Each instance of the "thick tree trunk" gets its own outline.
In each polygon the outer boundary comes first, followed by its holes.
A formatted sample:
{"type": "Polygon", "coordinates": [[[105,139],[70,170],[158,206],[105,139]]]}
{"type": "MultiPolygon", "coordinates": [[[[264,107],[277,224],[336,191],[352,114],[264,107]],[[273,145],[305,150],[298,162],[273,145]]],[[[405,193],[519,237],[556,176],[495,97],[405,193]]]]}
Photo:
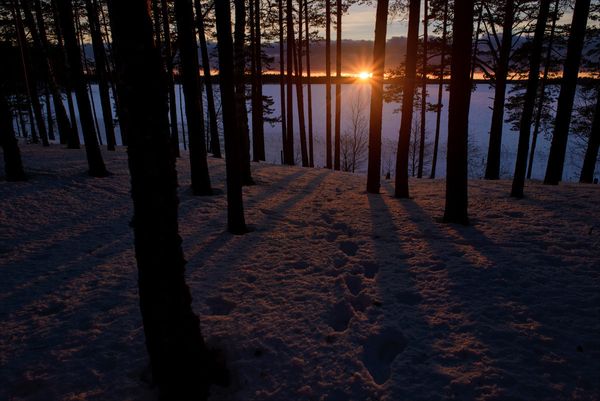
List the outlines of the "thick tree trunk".
{"type": "Polygon", "coordinates": [[[194,195],[211,195],[212,191],[206,156],[207,157],[204,134],[203,110],[201,100],[197,46],[193,24],[192,0],[175,0],[175,9],[178,33],[178,39],[182,70],[183,86],[185,101],[185,107],[189,141],[191,174],[191,185],[194,195]]]}
{"type": "Polygon", "coordinates": [[[420,118],[421,116],[419,150],[418,168],[417,177],[422,179],[423,173],[425,144],[426,124],[427,94],[427,87],[428,43],[428,0],[424,0],[424,13],[423,24],[424,28],[423,39],[423,48],[422,71],[421,103],[420,118]]]}
{"type": "Polygon", "coordinates": [[[6,179],[8,181],[22,181],[27,179],[26,175],[24,171],[17,139],[15,138],[12,120],[12,114],[3,94],[0,94],[0,145],[3,149],[6,179]]]}
{"type": "Polygon", "coordinates": [[[199,35],[202,60],[202,64],[204,76],[204,82],[206,90],[207,103],[210,137],[210,144],[209,148],[214,158],[221,158],[221,148],[218,130],[217,117],[213,89],[213,84],[210,67],[210,61],[208,53],[208,49],[206,39],[204,21],[204,16],[202,12],[201,5],[199,0],[194,0],[194,2],[196,13],[196,21],[199,35]]]}
{"type": "Polygon", "coordinates": [[[595,111],[585,156],[580,176],[580,183],[593,183],[595,169],[597,162],[598,153],[600,146],[600,92],[599,92],[595,111]]]}
{"type": "Polygon", "coordinates": [[[282,134],[282,148],[281,153],[282,155],[281,160],[282,164],[286,163],[287,141],[286,97],[285,82],[284,41],[283,5],[283,0],[278,0],[278,15],[279,37],[279,61],[280,73],[279,77],[280,93],[281,126],[282,134]]]}
{"type": "Polygon", "coordinates": [[[231,35],[231,26],[230,3],[225,1],[216,1],[215,6],[219,61],[219,82],[221,95],[226,161],[228,215],[228,230],[234,234],[242,234],[247,232],[244,215],[242,192],[242,178],[240,174],[239,164],[242,158],[242,154],[240,132],[236,123],[239,119],[237,112],[234,83],[236,78],[233,67],[234,63],[233,46],[231,35]]]}
{"type": "Polygon", "coordinates": [[[78,45],[73,21],[74,20],[71,0],[57,0],[58,12],[62,34],[64,39],[68,69],[70,76],[70,80],[73,84],[78,105],[79,116],[81,121],[90,176],[99,177],[104,177],[108,175],[100,150],[96,136],[90,102],[86,88],[85,79],[83,75],[80,49],[78,45]]]}
{"type": "Polygon", "coordinates": [[[255,0],[252,2],[253,12],[253,17],[251,21],[253,29],[253,53],[254,67],[252,71],[253,84],[252,111],[253,156],[253,161],[265,161],[264,128],[264,119],[262,81],[262,63],[261,20],[261,13],[260,0],[255,0]]]}
{"type": "Polygon", "coordinates": [[[237,112],[236,112],[238,128],[241,134],[241,147],[242,151],[240,159],[240,169],[243,185],[255,185],[251,175],[250,156],[250,147],[248,114],[246,104],[245,81],[245,68],[246,64],[245,51],[245,43],[246,9],[244,0],[235,0],[235,20],[234,63],[235,85],[235,97],[237,112]]]}
{"type": "Polygon", "coordinates": [[[326,84],[326,168],[330,169],[333,167],[332,160],[332,141],[331,108],[331,5],[330,0],[325,0],[325,17],[326,21],[325,40],[325,62],[326,84]]]}
{"type": "Polygon", "coordinates": [[[529,145],[531,124],[534,110],[536,93],[538,88],[539,74],[543,41],[551,0],[541,0],[532,46],[531,53],[529,54],[530,66],[529,74],[519,128],[520,128],[517,156],[514,176],[512,186],[511,197],[522,198],[523,194],[529,145]]]}
{"type": "Polygon", "coordinates": [[[395,192],[395,197],[400,198],[409,198],[408,177],[408,164],[413,112],[414,97],[416,74],[417,53],[419,24],[420,0],[410,0],[410,3],[407,42],[407,49],[405,67],[405,75],[403,89],[401,123],[399,135],[396,163],[395,192]]]}
{"type": "Polygon", "coordinates": [[[575,7],[573,14],[568,42],[566,59],[563,68],[563,77],[561,83],[561,88],[558,100],[554,131],[549,155],[544,184],[557,185],[562,179],[568,136],[571,117],[576,90],[577,80],[583,47],[586,28],[590,5],[590,0],[576,0],[575,7]]]}
{"type": "MultiPolygon", "coordinates": [[[[49,146],[47,131],[44,120],[41,104],[39,98],[37,86],[38,86],[38,79],[32,64],[29,48],[26,38],[20,11],[16,1],[15,3],[13,13],[15,20],[17,32],[17,41],[20,49],[24,80],[26,87],[34,118],[31,122],[33,132],[33,124],[37,125],[37,130],[44,146],[49,146]]],[[[32,138],[34,142],[38,142],[38,138],[32,134],[32,138]]]]}
{"type": "MultiPolygon", "coordinates": [[[[170,34],[169,15],[169,9],[167,0],[161,0],[162,17],[164,41],[164,54],[167,71],[167,83],[166,83],[169,96],[169,116],[172,147],[177,157],[180,157],[179,144],[179,136],[177,118],[177,101],[175,91],[175,85],[173,73],[173,58],[170,34]]],[[[185,132],[182,131],[182,137],[185,137],[185,132]]]]}
{"type": "Polygon", "coordinates": [[[304,97],[302,79],[303,72],[302,59],[302,32],[303,28],[302,23],[302,0],[300,0],[298,18],[298,45],[294,47],[294,62],[296,74],[296,88],[297,102],[299,126],[300,141],[302,165],[304,167],[308,167],[309,165],[307,144],[306,137],[305,112],[304,109],[304,97]]]}
{"type": "Polygon", "coordinates": [[[544,72],[540,83],[539,96],[537,103],[537,110],[535,120],[532,140],[528,163],[527,174],[527,179],[531,179],[533,164],[538,136],[541,123],[541,119],[545,101],[546,101],[546,92],[545,88],[548,80],[552,55],[556,24],[560,5],[560,0],[556,0],[553,13],[553,17],[546,52],[544,72]]]}
{"type": "Polygon", "coordinates": [[[485,175],[486,179],[496,180],[499,179],[500,171],[503,121],[505,102],[506,87],[508,78],[510,54],[512,45],[512,32],[514,17],[514,0],[506,0],[504,13],[504,17],[502,39],[497,66],[495,73],[495,89],[493,109],[487,160],[485,175]]]}
{"type": "Polygon", "coordinates": [[[313,132],[312,100],[311,70],[310,63],[310,38],[309,23],[308,0],[304,0],[305,21],[306,41],[306,58],[307,80],[307,97],[308,119],[308,149],[309,167],[314,167],[314,155],[313,132]]]}
{"type": "Polygon", "coordinates": [[[383,83],[385,63],[385,53],[388,9],[388,0],[378,0],[377,4],[376,19],[372,69],[369,132],[369,145],[367,187],[367,192],[372,193],[379,193],[381,172],[381,140],[382,120],[383,98],[383,83]]]}
{"type": "Polygon", "coordinates": [[[334,149],[334,170],[340,170],[340,157],[341,135],[341,75],[342,41],[342,0],[336,0],[337,27],[336,28],[336,79],[335,94],[335,126],[334,149]]]}
{"type": "Polygon", "coordinates": [[[443,96],[444,79],[445,69],[445,54],[447,42],[448,12],[448,2],[444,2],[444,8],[443,27],[440,60],[440,74],[438,86],[438,97],[436,117],[436,124],[434,144],[432,159],[432,164],[430,176],[430,179],[434,179],[436,175],[437,159],[439,144],[439,140],[441,124],[441,115],[443,104],[442,98],[443,96]]]}
{"type": "Polygon", "coordinates": [[[468,125],[469,109],[471,86],[470,71],[473,25],[473,0],[465,0],[454,3],[453,38],[451,61],[451,76],[448,123],[448,141],[445,210],[443,220],[448,223],[455,223],[467,225],[469,223],[468,214],[468,125]]]}
{"type": "Polygon", "coordinates": [[[185,261],[178,232],[178,211],[177,176],[173,154],[170,148],[169,125],[167,114],[167,98],[164,90],[165,78],[161,64],[159,50],[153,46],[151,22],[146,0],[134,0],[126,1],[110,0],[111,4],[111,19],[113,19],[116,62],[119,79],[126,89],[121,100],[128,113],[129,148],[128,153],[134,209],[133,225],[135,250],[138,267],[140,303],[147,348],[150,358],[154,381],[158,384],[161,400],[207,400],[210,382],[214,382],[214,370],[200,330],[199,320],[192,310],[190,292],[184,277],[185,261]]]}
{"type": "Polygon", "coordinates": [[[116,142],[114,128],[113,124],[112,107],[110,96],[108,80],[108,64],[106,58],[105,50],[100,31],[100,25],[98,15],[98,10],[95,3],[91,0],[85,0],[86,7],[94,54],[96,77],[98,81],[99,92],[104,122],[108,150],[115,150],[116,142]]]}
{"type": "Polygon", "coordinates": [[[291,165],[295,165],[294,144],[293,113],[293,86],[294,82],[293,73],[293,60],[294,42],[293,11],[292,0],[286,0],[286,26],[287,30],[286,35],[286,55],[287,73],[286,78],[287,92],[286,96],[287,118],[287,126],[286,151],[285,160],[286,164],[291,165]]]}

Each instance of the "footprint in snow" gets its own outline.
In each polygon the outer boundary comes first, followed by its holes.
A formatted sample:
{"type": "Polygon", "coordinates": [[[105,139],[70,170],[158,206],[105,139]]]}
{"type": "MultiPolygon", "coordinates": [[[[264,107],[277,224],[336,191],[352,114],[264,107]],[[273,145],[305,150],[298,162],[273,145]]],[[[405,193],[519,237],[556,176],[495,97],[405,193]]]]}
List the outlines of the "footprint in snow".
{"type": "Polygon", "coordinates": [[[207,298],[206,303],[210,310],[212,315],[218,315],[222,316],[227,315],[237,306],[234,302],[227,300],[219,296],[215,297],[207,298]]]}
{"type": "Polygon", "coordinates": [[[395,359],[406,347],[407,341],[401,332],[390,328],[378,334],[370,336],[366,341],[363,347],[363,353],[362,360],[364,365],[367,369],[375,382],[380,385],[386,382],[390,378],[391,372],[391,364],[395,359]]]}
{"type": "Polygon", "coordinates": [[[342,252],[349,256],[355,256],[358,250],[358,245],[354,242],[350,241],[343,241],[339,243],[339,247],[342,252]]]}
{"type": "Polygon", "coordinates": [[[379,265],[375,262],[364,262],[363,269],[364,267],[364,273],[365,277],[370,278],[372,278],[371,279],[375,277],[379,270],[379,265]]]}
{"type": "Polygon", "coordinates": [[[330,313],[328,321],[330,326],[337,332],[345,331],[348,327],[350,321],[354,315],[352,308],[346,301],[341,301],[334,305],[330,313]]]}
{"type": "Polygon", "coordinates": [[[358,295],[363,288],[363,281],[361,277],[357,275],[346,275],[344,278],[345,283],[347,287],[351,294],[355,296],[358,295]]]}

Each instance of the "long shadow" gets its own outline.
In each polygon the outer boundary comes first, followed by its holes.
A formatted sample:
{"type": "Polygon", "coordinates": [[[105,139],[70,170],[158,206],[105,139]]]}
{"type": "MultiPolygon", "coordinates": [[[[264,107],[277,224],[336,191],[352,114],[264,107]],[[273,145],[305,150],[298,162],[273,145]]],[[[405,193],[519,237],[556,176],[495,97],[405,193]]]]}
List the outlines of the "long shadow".
{"type": "MultiPolygon", "coordinates": [[[[484,394],[486,387],[495,386],[499,392],[508,398],[526,394],[533,394],[540,399],[550,399],[557,396],[557,382],[563,397],[577,390],[579,385],[577,362],[570,364],[571,372],[564,372],[554,358],[548,356],[561,351],[556,346],[556,333],[548,327],[557,324],[546,320],[540,321],[535,319],[551,316],[546,309],[549,294],[530,295],[540,284],[535,282],[535,277],[529,277],[526,264],[512,255],[509,250],[502,249],[475,227],[444,226],[454,235],[443,232],[438,224],[413,200],[397,202],[413,220],[420,221],[415,226],[421,233],[421,237],[427,241],[429,247],[444,263],[449,282],[447,289],[450,297],[468,309],[465,322],[470,323],[459,328],[481,342],[483,348],[476,353],[475,359],[487,374],[478,379],[478,385],[462,389],[474,396],[484,394]],[[532,309],[532,301],[537,302],[537,311],[532,309]]],[[[594,327],[591,321],[586,327],[594,327]]]]}

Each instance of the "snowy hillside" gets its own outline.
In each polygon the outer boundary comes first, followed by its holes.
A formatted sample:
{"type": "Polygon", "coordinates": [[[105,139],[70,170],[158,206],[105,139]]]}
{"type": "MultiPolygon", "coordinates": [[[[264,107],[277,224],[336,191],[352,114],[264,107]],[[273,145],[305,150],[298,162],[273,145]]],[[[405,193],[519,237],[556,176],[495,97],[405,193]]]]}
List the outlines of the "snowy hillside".
{"type": "MultiPolygon", "coordinates": [[[[193,197],[189,190],[189,164],[185,155],[177,164],[180,175],[180,229],[188,262],[187,277],[207,342],[225,348],[234,383],[227,389],[213,388],[212,400],[468,400],[599,400],[600,394],[600,185],[568,184],[552,187],[535,183],[525,186],[526,200],[509,199],[510,182],[469,181],[471,228],[442,224],[445,181],[411,180],[412,200],[394,200],[391,181],[385,182],[381,196],[365,194],[365,177],[325,170],[253,164],[256,186],[244,188],[246,219],[255,231],[240,237],[225,232],[226,209],[224,193],[210,197],[193,197]]],[[[129,222],[132,212],[125,150],[105,154],[107,166],[115,175],[100,180],[86,177],[85,152],[26,145],[22,147],[24,164],[32,178],[26,183],[0,183],[0,400],[154,400],[153,390],[142,380],[148,364],[138,304],[136,268],[129,222]]],[[[209,159],[213,186],[224,191],[225,166],[222,160],[209,159]]]]}

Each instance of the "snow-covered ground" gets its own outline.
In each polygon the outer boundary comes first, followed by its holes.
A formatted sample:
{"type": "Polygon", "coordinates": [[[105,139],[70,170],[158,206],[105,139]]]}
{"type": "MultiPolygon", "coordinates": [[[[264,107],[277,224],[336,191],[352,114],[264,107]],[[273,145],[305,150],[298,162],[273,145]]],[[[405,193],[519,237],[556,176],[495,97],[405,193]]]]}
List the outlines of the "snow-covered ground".
{"type": "MultiPolygon", "coordinates": [[[[180,229],[188,262],[187,277],[207,341],[225,348],[234,383],[229,389],[214,389],[212,400],[486,400],[600,400],[600,185],[565,184],[555,187],[528,183],[524,200],[509,199],[510,182],[470,181],[470,227],[442,224],[444,180],[411,180],[412,200],[398,200],[391,197],[392,184],[385,181],[382,195],[366,195],[364,176],[324,170],[253,164],[253,172],[258,185],[244,189],[247,220],[255,231],[240,237],[225,232],[225,196],[193,197],[189,189],[189,169],[185,157],[178,162],[181,186],[180,229]]],[[[24,162],[32,178],[23,184],[0,181],[0,400],[153,400],[155,394],[139,377],[148,365],[137,299],[136,269],[129,223],[132,212],[125,150],[104,154],[113,176],[102,179],[87,178],[84,152],[29,145],[22,147],[24,162]]],[[[215,188],[224,189],[224,162],[208,159],[215,188]]]]}

